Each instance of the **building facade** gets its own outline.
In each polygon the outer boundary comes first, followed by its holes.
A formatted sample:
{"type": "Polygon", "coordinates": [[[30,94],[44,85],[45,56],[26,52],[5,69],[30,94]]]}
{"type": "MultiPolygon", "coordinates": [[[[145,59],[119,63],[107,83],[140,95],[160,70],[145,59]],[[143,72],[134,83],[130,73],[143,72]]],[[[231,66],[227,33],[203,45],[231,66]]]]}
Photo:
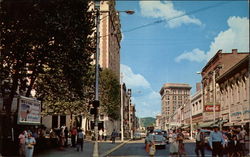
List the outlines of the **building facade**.
{"type": "MultiPolygon", "coordinates": [[[[241,60],[250,54],[248,53],[243,53],[237,52],[237,49],[233,49],[231,53],[222,53],[222,49],[218,51],[213,58],[211,58],[204,68],[202,70],[202,90],[204,107],[203,118],[203,122],[210,122],[211,124],[220,121],[221,113],[224,115],[224,109],[225,111],[227,107],[223,106],[223,110],[221,104],[220,89],[217,79],[224,73],[226,72],[239,62],[241,60]]],[[[223,119],[227,119],[226,117],[223,119]]]]}
{"type": "Polygon", "coordinates": [[[219,88],[219,93],[218,93],[220,100],[221,105],[221,109],[220,116],[223,121],[227,122],[229,122],[224,125],[245,125],[247,122],[249,126],[250,119],[249,94],[249,56],[250,55],[246,56],[240,60],[230,68],[229,67],[227,71],[222,69],[221,75],[215,80],[218,84],[219,88]]]}
{"type": "Polygon", "coordinates": [[[198,126],[203,124],[203,98],[202,94],[201,83],[197,83],[196,86],[196,90],[195,94],[191,96],[190,100],[191,104],[192,116],[192,124],[194,129],[198,127],[198,126]]]}
{"type": "Polygon", "coordinates": [[[166,83],[161,89],[160,91],[162,104],[162,111],[162,118],[164,119],[163,123],[164,129],[170,128],[169,127],[170,119],[177,109],[184,105],[188,100],[190,96],[190,92],[191,86],[187,85],[189,84],[173,83],[166,83]]]}
{"type": "Polygon", "coordinates": [[[100,64],[101,68],[107,68],[112,70],[117,76],[119,79],[120,73],[120,42],[122,38],[121,32],[121,28],[119,16],[119,12],[115,9],[115,4],[116,6],[115,0],[111,0],[107,1],[108,0],[104,1],[101,1],[100,4],[100,46],[99,44],[100,50],[100,64]]]}

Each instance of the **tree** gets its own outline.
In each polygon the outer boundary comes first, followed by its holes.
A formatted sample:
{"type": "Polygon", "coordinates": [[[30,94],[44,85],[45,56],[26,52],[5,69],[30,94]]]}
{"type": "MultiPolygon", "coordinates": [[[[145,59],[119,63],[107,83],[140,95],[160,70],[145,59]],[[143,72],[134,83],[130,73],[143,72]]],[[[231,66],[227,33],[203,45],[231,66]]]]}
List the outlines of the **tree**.
{"type": "Polygon", "coordinates": [[[112,70],[108,69],[103,69],[100,73],[100,100],[101,112],[102,112],[106,114],[111,118],[115,120],[119,119],[120,111],[120,85],[116,75],[115,74],[112,70]]]}
{"type": "Polygon", "coordinates": [[[69,87],[68,89],[73,92],[79,97],[83,96],[84,80],[83,76],[90,70],[91,55],[95,52],[92,35],[94,30],[94,23],[93,12],[89,12],[89,1],[83,0],[53,0],[49,1],[45,0],[37,1],[20,1],[2,1],[1,4],[0,20],[1,28],[1,40],[0,44],[1,52],[1,74],[0,79],[6,81],[1,81],[1,90],[4,96],[7,96],[8,101],[4,101],[7,111],[10,112],[11,105],[14,95],[18,93],[23,93],[27,96],[29,96],[39,75],[46,73],[50,73],[59,69],[69,87]]]}

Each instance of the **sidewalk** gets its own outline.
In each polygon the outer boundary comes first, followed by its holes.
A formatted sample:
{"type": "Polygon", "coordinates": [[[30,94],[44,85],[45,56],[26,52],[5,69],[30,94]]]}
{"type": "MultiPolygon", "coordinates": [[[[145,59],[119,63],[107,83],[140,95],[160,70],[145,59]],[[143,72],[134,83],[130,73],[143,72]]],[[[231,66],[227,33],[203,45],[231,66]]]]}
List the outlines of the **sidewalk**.
{"type": "MultiPolygon", "coordinates": [[[[34,157],[73,157],[92,157],[94,148],[94,141],[90,141],[88,140],[84,142],[83,151],[81,152],[82,151],[77,152],[75,148],[69,146],[64,149],[65,150],[60,150],[59,148],[43,151],[38,154],[35,154],[34,157]]],[[[98,141],[98,153],[100,157],[104,156],[119,148],[124,144],[128,142],[128,140],[123,142],[117,139],[114,145],[111,141],[98,141]]]]}
{"type": "Polygon", "coordinates": [[[93,149],[94,143],[89,141],[85,141],[87,142],[84,142],[83,151],[81,151],[77,152],[76,148],[71,147],[69,146],[67,147],[63,150],[56,149],[52,149],[47,151],[40,152],[39,154],[35,154],[34,157],[84,157],[82,156],[87,157],[92,157],[93,151],[93,149]]]}

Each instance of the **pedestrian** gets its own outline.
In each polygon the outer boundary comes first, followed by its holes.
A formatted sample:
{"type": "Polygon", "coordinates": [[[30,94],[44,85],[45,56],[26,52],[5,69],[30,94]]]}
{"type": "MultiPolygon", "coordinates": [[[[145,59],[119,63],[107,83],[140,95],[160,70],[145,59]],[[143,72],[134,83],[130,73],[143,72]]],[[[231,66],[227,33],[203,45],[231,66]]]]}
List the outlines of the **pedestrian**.
{"type": "Polygon", "coordinates": [[[26,138],[25,135],[25,131],[21,132],[18,138],[19,140],[19,153],[20,157],[24,157],[25,155],[25,142],[26,138]]]}
{"type": "Polygon", "coordinates": [[[103,130],[101,128],[99,131],[99,140],[102,141],[103,137],[103,130]]]}
{"type": "Polygon", "coordinates": [[[30,132],[28,132],[28,136],[25,140],[25,157],[32,157],[33,155],[34,150],[34,146],[36,143],[36,141],[34,137],[32,137],[32,133],[30,132]]]}
{"type": "Polygon", "coordinates": [[[178,146],[177,139],[177,135],[175,130],[170,130],[169,137],[169,141],[170,145],[169,148],[170,156],[174,157],[177,156],[178,156],[178,146]]]}
{"type": "Polygon", "coordinates": [[[199,150],[200,152],[202,157],[205,157],[204,151],[205,145],[205,138],[204,134],[199,127],[197,130],[197,135],[195,137],[196,141],[196,145],[195,152],[197,156],[198,157],[199,157],[199,150]]]}
{"type": "Polygon", "coordinates": [[[213,127],[214,131],[210,133],[209,143],[212,150],[212,156],[215,157],[218,155],[219,157],[223,157],[223,153],[224,139],[222,134],[219,130],[219,126],[215,126],[213,127]]]}
{"type": "Polygon", "coordinates": [[[179,157],[183,156],[182,155],[186,156],[186,153],[184,145],[184,134],[183,134],[181,129],[179,129],[181,128],[177,129],[177,135],[178,147],[178,151],[179,157]]]}
{"type": "Polygon", "coordinates": [[[105,128],[103,132],[104,137],[104,141],[108,140],[107,139],[107,130],[105,128]]]}
{"type": "Polygon", "coordinates": [[[72,147],[75,147],[76,137],[77,133],[77,130],[74,126],[71,131],[71,139],[72,147]]]}
{"type": "Polygon", "coordinates": [[[241,150],[240,147],[241,149],[241,145],[239,141],[240,140],[238,140],[236,135],[233,135],[232,139],[229,144],[230,152],[230,156],[228,157],[236,157],[241,156],[241,150]]]}
{"type": "Polygon", "coordinates": [[[113,145],[115,143],[115,139],[117,135],[116,131],[114,130],[116,129],[114,129],[111,134],[111,138],[113,145]]]}
{"type": "Polygon", "coordinates": [[[80,147],[82,152],[83,150],[84,136],[84,131],[83,133],[82,129],[79,129],[77,135],[77,151],[79,151],[80,147]]]}
{"type": "Polygon", "coordinates": [[[228,155],[226,156],[230,156],[229,153],[229,148],[230,150],[229,145],[229,139],[230,133],[229,135],[229,130],[225,130],[222,132],[224,140],[224,145],[223,154],[228,155]]]}
{"type": "Polygon", "coordinates": [[[146,147],[146,152],[148,152],[150,156],[154,156],[156,150],[155,147],[155,136],[153,134],[153,130],[150,130],[146,140],[147,140],[146,147]]]}
{"type": "Polygon", "coordinates": [[[245,142],[246,130],[245,132],[244,128],[240,128],[239,131],[238,138],[240,145],[240,151],[242,156],[246,155],[245,154],[245,142]]]}
{"type": "Polygon", "coordinates": [[[60,149],[61,150],[65,149],[64,148],[65,142],[65,138],[64,129],[63,127],[60,131],[59,137],[60,149]]]}
{"type": "Polygon", "coordinates": [[[65,141],[65,145],[63,146],[67,146],[68,144],[68,134],[69,132],[67,127],[65,127],[64,131],[65,141]]]}

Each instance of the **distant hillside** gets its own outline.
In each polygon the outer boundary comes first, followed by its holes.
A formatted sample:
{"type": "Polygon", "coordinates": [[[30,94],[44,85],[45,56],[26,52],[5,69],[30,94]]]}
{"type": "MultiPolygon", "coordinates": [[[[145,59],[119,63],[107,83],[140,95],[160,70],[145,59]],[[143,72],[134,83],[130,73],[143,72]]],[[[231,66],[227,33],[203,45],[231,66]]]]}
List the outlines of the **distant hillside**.
{"type": "Polygon", "coordinates": [[[145,118],[140,118],[140,122],[142,127],[145,127],[152,126],[156,123],[155,122],[156,119],[152,117],[143,117],[145,118]]]}

